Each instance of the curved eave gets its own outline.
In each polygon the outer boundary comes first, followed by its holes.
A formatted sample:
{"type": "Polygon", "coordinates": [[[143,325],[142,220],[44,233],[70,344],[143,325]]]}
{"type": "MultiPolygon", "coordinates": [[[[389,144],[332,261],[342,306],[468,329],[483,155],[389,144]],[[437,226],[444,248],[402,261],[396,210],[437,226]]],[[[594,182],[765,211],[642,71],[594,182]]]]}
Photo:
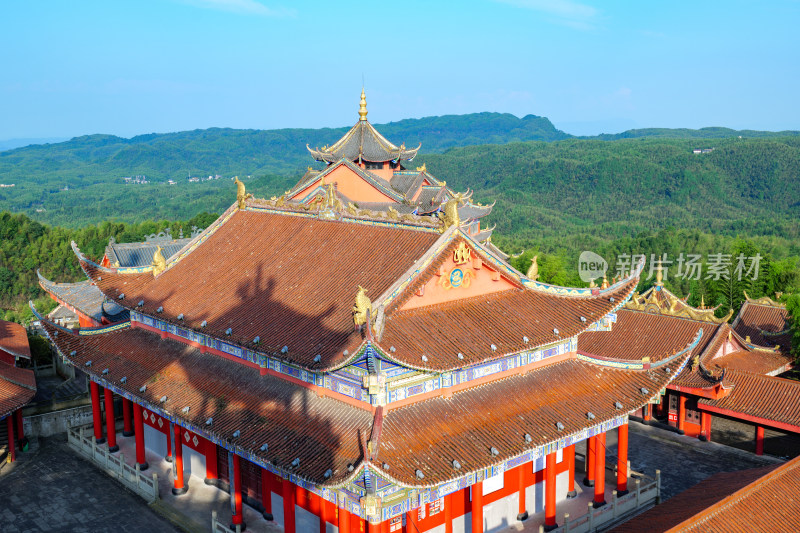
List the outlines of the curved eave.
{"type": "MultiPolygon", "coordinates": [[[[92,376],[95,381],[119,394],[139,399],[142,405],[146,405],[148,409],[169,420],[180,420],[183,427],[201,435],[211,435],[220,440],[224,440],[226,436],[214,430],[198,426],[197,421],[181,416],[181,413],[163,409],[157,404],[154,399],[131,392],[129,383],[125,388],[119,383],[110,380],[94,371],[94,366],[87,367],[75,361],[76,352],[65,353],[51,335],[47,328],[53,329],[56,335],[68,335],[74,338],[80,337],[81,335],[55,324],[40,315],[31,301],[30,306],[35,315],[39,317],[45,327],[45,335],[56,347],[61,356],[76,368],[80,368],[92,376]]],[[[291,476],[319,487],[338,486],[342,483],[341,478],[326,481],[321,473],[318,477],[303,475],[292,470],[288,470],[270,463],[269,469],[278,470],[278,474],[287,479],[291,476]]],[[[256,449],[246,448],[238,444],[228,442],[226,446],[233,449],[243,457],[253,456],[259,464],[266,467],[268,460],[256,449]]],[[[353,463],[360,463],[364,459],[358,458],[353,463]]]]}
{"type": "MultiPolygon", "coordinates": [[[[660,395],[660,391],[672,382],[689,361],[691,353],[691,347],[686,347],[668,358],[669,362],[658,369],[652,369],[640,371],[634,370],[616,370],[623,372],[642,372],[651,373],[664,377],[647,390],[646,394],[642,391],[641,396],[637,402],[627,406],[622,410],[603,416],[599,416],[579,429],[563,434],[558,434],[554,439],[542,439],[534,445],[530,445],[494,461],[487,458],[486,463],[469,469],[459,470],[456,475],[426,483],[412,482],[392,474],[392,470],[386,471],[366,459],[361,464],[352,475],[348,477],[347,483],[360,476],[365,468],[370,467],[382,476],[395,484],[404,488],[415,489],[430,489],[440,487],[456,480],[485,471],[493,467],[498,466],[532,451],[544,450],[566,437],[582,434],[587,428],[598,427],[621,416],[629,416],[660,395]]],[[[457,396],[462,393],[455,393],[452,400],[457,403],[457,396]]],[[[345,482],[334,486],[336,488],[343,486],[345,482]]],[[[587,404],[587,410],[595,408],[587,404]]],[[[393,416],[398,416],[393,410],[393,416]]],[[[420,465],[421,470],[425,465],[420,465]]],[[[698,342],[697,338],[692,342],[698,342]]],[[[702,335],[701,331],[698,336],[702,335]]]]}
{"type": "MultiPolygon", "coordinates": [[[[620,287],[635,279],[637,280],[637,284],[644,266],[644,261],[641,259],[636,268],[628,277],[624,278],[605,289],[593,288],[564,287],[535,281],[520,273],[519,276],[528,289],[554,294],[566,297],[575,297],[584,298],[605,295],[614,292],[620,287]]],[[[632,291],[628,299],[633,295],[632,291]]]]}

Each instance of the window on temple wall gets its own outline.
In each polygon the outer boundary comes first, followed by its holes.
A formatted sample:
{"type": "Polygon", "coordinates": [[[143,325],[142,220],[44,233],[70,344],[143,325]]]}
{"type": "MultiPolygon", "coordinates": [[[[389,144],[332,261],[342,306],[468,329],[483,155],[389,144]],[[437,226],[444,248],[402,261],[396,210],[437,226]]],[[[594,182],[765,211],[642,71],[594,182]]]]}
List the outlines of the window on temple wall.
{"type": "Polygon", "coordinates": [[[444,498],[440,498],[435,500],[429,504],[429,516],[432,516],[444,510],[444,498]]]}
{"type": "Polygon", "coordinates": [[[500,473],[483,481],[483,495],[486,495],[501,489],[504,487],[504,474],[500,473]]]}
{"type": "Polygon", "coordinates": [[[403,520],[405,515],[400,515],[402,516],[394,517],[390,521],[389,529],[390,533],[401,532],[403,528],[403,520]]]}
{"type": "Polygon", "coordinates": [[[365,162],[365,168],[371,170],[378,170],[383,169],[385,163],[381,162],[365,162]]]}
{"type": "Polygon", "coordinates": [[[669,395],[669,411],[672,412],[677,412],[678,409],[679,399],[677,395],[673,394],[669,395]]]}
{"type": "Polygon", "coordinates": [[[690,398],[687,402],[686,416],[685,418],[686,422],[701,425],[701,414],[697,407],[697,398],[690,398]]]}

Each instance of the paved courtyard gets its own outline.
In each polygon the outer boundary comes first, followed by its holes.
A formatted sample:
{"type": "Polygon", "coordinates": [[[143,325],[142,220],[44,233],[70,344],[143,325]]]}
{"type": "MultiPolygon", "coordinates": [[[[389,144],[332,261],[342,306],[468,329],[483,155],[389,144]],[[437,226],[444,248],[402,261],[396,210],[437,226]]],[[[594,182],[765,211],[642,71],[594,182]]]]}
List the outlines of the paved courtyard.
{"type": "Polygon", "coordinates": [[[23,453],[20,461],[4,467],[0,474],[0,521],[3,533],[54,532],[151,532],[155,533],[180,531],[158,515],[138,496],[128,491],[94,465],[82,459],[66,445],[66,434],[40,439],[38,449],[23,453]]]}

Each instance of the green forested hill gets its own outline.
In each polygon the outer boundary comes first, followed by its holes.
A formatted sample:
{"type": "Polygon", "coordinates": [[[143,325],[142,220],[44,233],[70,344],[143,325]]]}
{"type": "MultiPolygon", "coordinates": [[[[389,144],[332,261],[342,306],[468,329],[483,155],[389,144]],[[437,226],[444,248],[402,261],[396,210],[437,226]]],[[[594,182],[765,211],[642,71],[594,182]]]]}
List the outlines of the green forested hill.
{"type": "Polygon", "coordinates": [[[675,128],[651,128],[633,129],[615,134],[603,134],[593,137],[581,137],[589,139],[610,140],[641,138],[693,139],[698,140],[704,139],[747,138],[764,138],[796,136],[800,135],[800,131],[787,131],[775,132],[752,130],[737,130],[721,127],[708,127],[699,129],[675,128]]]}
{"type": "Polygon", "coordinates": [[[433,174],[447,179],[449,185],[459,189],[474,188],[476,200],[497,202],[490,221],[498,224],[498,233],[522,247],[545,240],[566,247],[574,247],[589,238],[594,242],[637,235],[643,231],[656,231],[662,228],[696,229],[722,235],[773,236],[783,240],[796,251],[800,240],[800,137],[777,139],[721,139],[712,153],[692,154],[693,141],[650,139],[612,141],[568,140],[551,143],[538,142],[456,148],[442,154],[432,154],[419,157],[433,174]]]}
{"type": "MultiPolygon", "coordinates": [[[[30,146],[0,153],[0,183],[14,184],[14,188],[0,188],[0,209],[23,212],[40,221],[71,227],[100,222],[113,217],[129,221],[141,221],[168,216],[185,219],[202,210],[219,210],[229,205],[228,180],[188,183],[188,176],[206,177],[210,175],[260,177],[261,191],[265,195],[280,193],[296,181],[308,165],[314,164],[305,145],[320,146],[336,142],[349,128],[324,129],[240,130],[216,128],[175,133],[143,135],[128,139],[107,135],[84,136],[62,143],[30,146]],[[145,175],[151,183],[139,185],[124,184],[122,177],[145,175]],[[176,185],[167,185],[169,179],[176,181],[176,185]]],[[[453,146],[538,140],[550,141],[570,137],[554,127],[547,118],[530,115],[520,119],[510,114],[476,113],[478,114],[410,119],[377,126],[392,142],[415,146],[421,141],[426,152],[442,151],[453,146]]]]}

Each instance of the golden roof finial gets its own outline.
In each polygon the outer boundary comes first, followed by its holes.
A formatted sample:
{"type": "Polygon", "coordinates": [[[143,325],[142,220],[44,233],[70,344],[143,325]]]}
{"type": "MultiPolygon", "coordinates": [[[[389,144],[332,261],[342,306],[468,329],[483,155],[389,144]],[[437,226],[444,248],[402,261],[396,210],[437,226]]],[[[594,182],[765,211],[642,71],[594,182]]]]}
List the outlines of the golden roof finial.
{"type": "Polygon", "coordinates": [[[661,261],[659,261],[656,271],[656,285],[662,285],[663,277],[663,275],[661,261]]]}
{"type": "Polygon", "coordinates": [[[360,121],[367,121],[367,112],[365,92],[362,86],[361,101],[360,99],[359,113],[360,121]]]}
{"type": "Polygon", "coordinates": [[[704,295],[701,295],[701,302],[700,309],[706,309],[704,301],[704,295]]]}

